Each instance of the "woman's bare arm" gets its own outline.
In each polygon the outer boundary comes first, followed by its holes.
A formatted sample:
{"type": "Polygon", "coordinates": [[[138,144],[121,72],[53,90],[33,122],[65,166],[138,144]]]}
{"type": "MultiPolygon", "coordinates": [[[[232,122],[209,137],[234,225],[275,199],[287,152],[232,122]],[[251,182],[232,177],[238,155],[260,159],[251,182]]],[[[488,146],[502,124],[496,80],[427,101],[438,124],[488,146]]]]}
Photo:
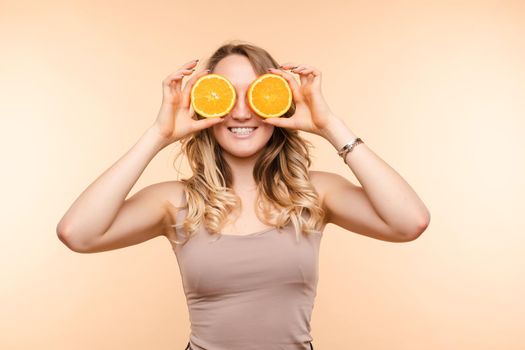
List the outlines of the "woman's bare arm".
{"type": "Polygon", "coordinates": [[[86,188],[74,202],[57,225],[57,234],[61,241],[74,251],[83,251],[95,240],[101,236],[110,228],[130,191],[144,170],[157,153],[165,146],[165,140],[160,136],[158,130],[154,127],[150,127],[139,139],[130,150],[86,188]]]}
{"type": "Polygon", "coordinates": [[[165,197],[169,195],[166,190],[174,189],[173,183],[162,183],[148,186],[126,200],[128,194],[148,164],[160,150],[190,134],[194,133],[224,121],[222,118],[207,118],[195,120],[190,107],[190,96],[192,87],[196,80],[210,72],[206,70],[202,70],[190,78],[182,91],[181,85],[184,77],[193,73],[197,60],[191,60],[169,75],[162,82],[163,97],[160,110],[154,123],[141,137],[131,149],[84,190],[72,205],[58,224],[56,229],[59,239],[71,249],[80,252],[93,252],[114,249],[141,242],[154,237],[163,231],[162,224],[166,216],[165,197]]]}
{"type": "MultiPolygon", "coordinates": [[[[357,186],[341,176],[325,173],[319,175],[326,179],[327,189],[325,195],[329,221],[348,230],[382,240],[394,242],[407,242],[418,238],[426,229],[430,222],[430,212],[415,191],[401,175],[367,146],[364,142],[346,155],[344,161],[355,175],[361,186],[357,186]]],[[[356,135],[349,129],[343,119],[335,117],[329,125],[324,130],[324,136],[336,149],[340,149],[348,141],[356,139],[356,135]]]]}

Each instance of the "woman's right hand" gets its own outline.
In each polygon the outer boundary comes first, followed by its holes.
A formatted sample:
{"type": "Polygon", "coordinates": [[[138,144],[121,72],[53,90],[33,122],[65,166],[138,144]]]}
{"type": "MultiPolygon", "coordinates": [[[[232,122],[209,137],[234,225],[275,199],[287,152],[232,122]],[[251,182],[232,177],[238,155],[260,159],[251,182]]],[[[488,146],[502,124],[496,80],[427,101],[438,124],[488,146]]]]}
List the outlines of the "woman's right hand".
{"type": "Polygon", "coordinates": [[[181,87],[184,76],[192,74],[198,61],[191,61],[181,66],[181,68],[167,76],[162,82],[163,96],[161,107],[156,120],[153,126],[163,140],[166,146],[177,141],[187,135],[212,126],[223,121],[223,118],[206,118],[199,120],[191,119],[194,111],[191,106],[190,93],[195,82],[201,77],[209,73],[207,70],[201,70],[191,77],[187,82],[183,91],[181,87]]]}

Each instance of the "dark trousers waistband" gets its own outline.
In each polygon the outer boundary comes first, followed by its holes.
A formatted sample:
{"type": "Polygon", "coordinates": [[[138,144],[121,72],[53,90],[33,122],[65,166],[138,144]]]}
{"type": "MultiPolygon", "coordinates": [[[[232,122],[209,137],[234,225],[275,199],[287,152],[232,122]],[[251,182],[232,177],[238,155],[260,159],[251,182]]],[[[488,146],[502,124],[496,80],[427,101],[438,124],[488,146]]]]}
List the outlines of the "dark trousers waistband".
{"type": "MultiPolygon", "coordinates": [[[[190,345],[190,342],[188,342],[185,349],[183,350],[193,350],[190,345]]],[[[309,342],[310,348],[310,350],[314,350],[314,348],[312,342],[309,342]]]]}

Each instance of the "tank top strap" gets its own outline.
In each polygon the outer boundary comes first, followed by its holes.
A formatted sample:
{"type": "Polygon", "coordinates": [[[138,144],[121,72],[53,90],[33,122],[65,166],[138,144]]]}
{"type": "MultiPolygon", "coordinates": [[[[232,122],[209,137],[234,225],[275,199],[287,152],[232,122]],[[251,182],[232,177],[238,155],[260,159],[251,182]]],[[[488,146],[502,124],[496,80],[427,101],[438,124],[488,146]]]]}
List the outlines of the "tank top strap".
{"type": "MultiPolygon", "coordinates": [[[[181,208],[177,210],[176,217],[176,222],[177,224],[181,223],[180,218],[183,218],[183,212],[187,211],[187,208],[181,208]]],[[[179,207],[181,207],[187,204],[186,200],[185,193],[186,192],[182,191],[180,205],[179,207]]]]}
{"type": "Polygon", "coordinates": [[[175,225],[173,225],[177,238],[177,240],[184,240],[185,238],[185,234],[182,227],[188,209],[182,207],[186,204],[186,200],[184,191],[182,191],[181,199],[181,203],[177,206],[177,210],[175,214],[175,225]]]}

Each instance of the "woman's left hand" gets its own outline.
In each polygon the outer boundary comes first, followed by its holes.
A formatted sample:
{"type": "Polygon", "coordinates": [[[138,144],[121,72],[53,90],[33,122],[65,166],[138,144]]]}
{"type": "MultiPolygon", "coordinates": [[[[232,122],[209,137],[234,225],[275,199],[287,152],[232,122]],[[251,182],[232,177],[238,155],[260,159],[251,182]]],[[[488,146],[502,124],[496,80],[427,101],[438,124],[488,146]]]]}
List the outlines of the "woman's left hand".
{"type": "Polygon", "coordinates": [[[292,91],[293,99],[296,106],[295,114],[288,118],[265,118],[264,122],[275,126],[300,130],[323,136],[323,132],[333,120],[338,119],[330,110],[321,93],[321,72],[317,69],[311,66],[305,65],[297,65],[290,63],[280,65],[281,69],[270,68],[268,72],[279,75],[286,79],[292,91]],[[292,74],[285,71],[287,69],[299,75],[301,84],[299,85],[292,74]]]}

